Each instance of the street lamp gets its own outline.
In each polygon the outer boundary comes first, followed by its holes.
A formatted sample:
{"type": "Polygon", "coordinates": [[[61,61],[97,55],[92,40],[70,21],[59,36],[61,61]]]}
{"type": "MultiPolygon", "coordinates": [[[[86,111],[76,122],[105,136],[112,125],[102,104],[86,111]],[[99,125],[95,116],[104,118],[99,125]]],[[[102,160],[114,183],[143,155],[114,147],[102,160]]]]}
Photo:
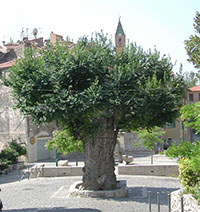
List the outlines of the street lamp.
{"type": "Polygon", "coordinates": [[[55,152],[56,150],[56,166],[58,166],[58,152],[56,148],[55,152]]]}

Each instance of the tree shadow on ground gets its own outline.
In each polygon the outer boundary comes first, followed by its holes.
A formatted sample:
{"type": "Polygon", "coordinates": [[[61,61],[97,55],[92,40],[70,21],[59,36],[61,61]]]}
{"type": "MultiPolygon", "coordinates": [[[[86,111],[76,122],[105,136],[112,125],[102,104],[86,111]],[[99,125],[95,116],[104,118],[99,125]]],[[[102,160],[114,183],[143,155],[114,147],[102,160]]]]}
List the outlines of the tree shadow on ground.
{"type": "Polygon", "coordinates": [[[160,195],[160,204],[163,205],[168,205],[168,194],[169,194],[174,191],[180,189],[178,188],[173,188],[155,187],[141,187],[134,186],[136,187],[128,187],[128,192],[129,196],[124,198],[111,198],[112,200],[121,202],[125,201],[133,201],[141,203],[148,203],[149,191],[151,192],[151,203],[153,204],[157,204],[157,194],[159,191],[160,195]]]}
{"type": "Polygon", "coordinates": [[[70,209],[62,207],[56,207],[54,208],[31,208],[17,209],[3,210],[3,212],[101,212],[101,210],[86,208],[72,208],[70,209]]]}

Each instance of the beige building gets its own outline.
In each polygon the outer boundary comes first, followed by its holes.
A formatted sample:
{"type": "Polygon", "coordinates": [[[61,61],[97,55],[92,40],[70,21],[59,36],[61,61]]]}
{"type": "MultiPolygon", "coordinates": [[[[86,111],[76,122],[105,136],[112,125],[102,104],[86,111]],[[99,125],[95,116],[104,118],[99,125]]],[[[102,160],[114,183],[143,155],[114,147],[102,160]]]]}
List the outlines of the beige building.
{"type": "Polygon", "coordinates": [[[188,104],[189,103],[195,103],[199,101],[200,101],[200,85],[196,86],[193,87],[189,88],[188,89],[187,94],[187,98],[185,102],[188,104]]]}
{"type": "MultiPolygon", "coordinates": [[[[170,142],[174,142],[178,143],[183,140],[186,141],[191,141],[191,142],[197,139],[199,139],[198,136],[195,135],[194,130],[192,130],[189,128],[185,128],[183,123],[181,119],[179,117],[177,120],[172,123],[166,123],[164,130],[166,131],[166,133],[164,137],[165,140],[170,142]]],[[[199,101],[200,101],[200,87],[199,85],[187,89],[187,91],[184,98],[184,104],[188,104],[195,103],[199,101]]]]}
{"type": "MultiPolygon", "coordinates": [[[[186,104],[188,104],[195,103],[200,101],[200,85],[195,86],[190,88],[188,88],[187,92],[186,101],[185,99],[186,104]]],[[[194,142],[192,141],[196,140],[199,140],[199,135],[197,135],[195,134],[195,130],[193,130],[189,128],[187,130],[186,136],[187,134],[188,141],[194,142]]]]}

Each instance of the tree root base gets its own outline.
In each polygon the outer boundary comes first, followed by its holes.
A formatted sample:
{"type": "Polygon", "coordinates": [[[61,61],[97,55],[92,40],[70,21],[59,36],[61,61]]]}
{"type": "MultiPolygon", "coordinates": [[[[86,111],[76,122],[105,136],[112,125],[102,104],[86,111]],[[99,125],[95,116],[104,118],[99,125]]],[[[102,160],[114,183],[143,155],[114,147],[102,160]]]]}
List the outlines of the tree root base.
{"type": "Polygon", "coordinates": [[[68,196],[66,197],[74,197],[91,198],[117,198],[128,197],[128,189],[126,186],[126,181],[124,180],[120,180],[122,181],[117,181],[117,185],[118,189],[112,190],[101,190],[97,191],[89,190],[83,190],[82,185],[82,181],[74,182],[76,183],[72,184],[69,190],[68,196]]]}

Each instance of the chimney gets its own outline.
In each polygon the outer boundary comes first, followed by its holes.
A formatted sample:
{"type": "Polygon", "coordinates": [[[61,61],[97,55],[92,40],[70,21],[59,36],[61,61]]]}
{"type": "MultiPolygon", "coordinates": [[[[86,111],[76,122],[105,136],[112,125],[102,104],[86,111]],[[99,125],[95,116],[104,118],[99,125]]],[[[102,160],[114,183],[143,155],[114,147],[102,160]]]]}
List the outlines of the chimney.
{"type": "Polygon", "coordinates": [[[63,41],[63,36],[55,34],[52,32],[51,31],[50,38],[50,43],[55,44],[57,42],[63,41]]]}

